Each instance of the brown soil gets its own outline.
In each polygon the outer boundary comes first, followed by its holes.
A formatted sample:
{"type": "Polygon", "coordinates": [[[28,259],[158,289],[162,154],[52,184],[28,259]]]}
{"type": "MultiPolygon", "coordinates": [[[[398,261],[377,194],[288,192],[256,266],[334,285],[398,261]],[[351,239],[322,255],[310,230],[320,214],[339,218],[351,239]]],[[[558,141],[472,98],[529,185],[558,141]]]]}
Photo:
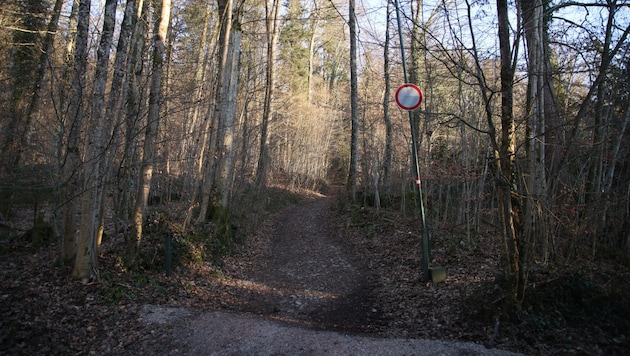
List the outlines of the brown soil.
{"type": "MultiPolygon", "coordinates": [[[[597,294],[598,288],[584,282],[601,279],[608,286],[628,286],[628,269],[613,270],[603,265],[588,278],[581,275],[547,278],[539,273],[534,294],[547,309],[525,313],[516,322],[500,317],[501,292],[493,285],[499,248],[492,234],[476,236],[470,246],[453,229],[436,229],[433,238],[433,266],[444,266],[449,276],[444,284],[421,283],[418,218],[366,208],[347,209],[333,193],[329,196],[312,195],[267,220],[218,267],[210,262],[179,266],[169,278],[158,268],[132,274],[122,268],[114,256],[120,255],[121,240],[109,239],[103,246],[100,282],[84,285],[70,278],[70,267],[52,267],[56,251],[54,243],[38,247],[22,238],[0,239],[0,354],[342,354],[505,354],[505,350],[535,354],[622,354],[630,345],[628,334],[628,293],[597,294]],[[600,307],[587,308],[591,301],[600,307]],[[483,347],[491,340],[493,349],[483,347]]],[[[145,259],[157,267],[162,255],[158,248],[161,238],[145,241],[145,259]]]]}
{"type": "MultiPolygon", "coordinates": [[[[190,310],[181,309],[145,308],[148,323],[172,329],[175,324],[178,331],[157,344],[157,350],[169,350],[173,353],[200,354],[212,353],[227,354],[401,354],[509,354],[505,351],[485,349],[481,344],[404,339],[399,335],[389,335],[390,326],[377,293],[378,274],[371,271],[365,253],[341,232],[339,214],[333,207],[337,198],[333,196],[316,196],[285,211],[277,217],[269,234],[260,234],[258,240],[253,240],[244,246],[242,251],[259,251],[253,255],[237,255],[225,261],[225,283],[233,289],[228,292],[233,298],[223,302],[222,309],[238,313],[210,311],[193,317],[190,310]]],[[[147,344],[145,351],[155,352],[156,345],[147,344]]]]}

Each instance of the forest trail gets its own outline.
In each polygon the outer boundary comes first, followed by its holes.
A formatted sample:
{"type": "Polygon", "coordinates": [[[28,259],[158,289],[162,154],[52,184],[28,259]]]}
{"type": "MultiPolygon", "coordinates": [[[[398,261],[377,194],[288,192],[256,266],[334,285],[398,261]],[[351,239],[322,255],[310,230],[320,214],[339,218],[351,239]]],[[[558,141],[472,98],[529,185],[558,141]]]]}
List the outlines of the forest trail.
{"type": "Polygon", "coordinates": [[[370,316],[377,316],[378,310],[370,305],[369,288],[365,283],[365,270],[357,253],[344,243],[330,215],[334,213],[331,208],[335,198],[331,196],[324,196],[291,208],[279,217],[275,223],[269,258],[251,279],[270,288],[272,292],[261,295],[258,313],[317,328],[330,329],[341,329],[355,332],[368,331],[370,323],[370,316]]]}
{"type": "Polygon", "coordinates": [[[274,224],[271,242],[265,257],[256,261],[251,273],[241,284],[249,286],[252,292],[239,308],[240,312],[221,311],[195,312],[191,310],[146,306],[146,323],[159,325],[171,331],[164,334],[158,344],[146,346],[145,350],[172,354],[255,355],[380,355],[464,355],[505,355],[510,353],[495,349],[489,350],[478,344],[415,339],[387,339],[370,336],[370,329],[379,319],[378,303],[371,299],[368,273],[358,253],[345,244],[337,226],[332,223],[334,196],[321,196],[291,207],[278,216],[274,224]]]}

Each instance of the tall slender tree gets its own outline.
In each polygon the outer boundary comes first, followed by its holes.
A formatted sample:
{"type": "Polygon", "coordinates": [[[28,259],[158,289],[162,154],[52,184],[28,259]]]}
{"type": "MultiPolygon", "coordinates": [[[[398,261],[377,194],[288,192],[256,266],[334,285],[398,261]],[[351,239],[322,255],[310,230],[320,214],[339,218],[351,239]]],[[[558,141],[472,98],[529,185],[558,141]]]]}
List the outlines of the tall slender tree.
{"type": "Polygon", "coordinates": [[[350,162],[347,184],[347,194],[351,201],[356,202],[359,155],[359,124],[358,91],[357,64],[357,29],[355,9],[355,0],[350,0],[349,5],[349,16],[350,50],[350,95],[351,111],[350,115],[351,123],[350,162]]]}
{"type": "Polygon", "coordinates": [[[223,167],[224,159],[224,146],[226,135],[229,135],[229,128],[225,126],[228,113],[225,111],[229,102],[228,96],[229,92],[231,75],[227,72],[232,67],[227,65],[230,57],[232,29],[234,16],[234,0],[218,0],[218,8],[220,21],[220,25],[218,45],[218,53],[216,69],[216,84],[215,99],[212,103],[214,109],[212,115],[212,126],[216,128],[216,132],[214,136],[214,141],[210,140],[209,147],[207,153],[211,159],[206,160],[205,175],[203,179],[201,207],[198,215],[197,222],[201,222],[206,221],[208,208],[211,201],[212,189],[223,184],[216,181],[221,178],[216,172],[223,167]]]}
{"type": "Polygon", "coordinates": [[[63,116],[58,129],[58,159],[59,163],[58,167],[61,182],[56,190],[57,198],[56,218],[62,220],[61,226],[60,251],[59,262],[63,264],[72,261],[76,254],[75,234],[76,196],[78,189],[79,176],[77,171],[79,164],[79,151],[80,138],[79,133],[81,122],[77,120],[70,114],[81,109],[74,106],[80,105],[82,98],[75,98],[79,93],[75,87],[82,89],[78,85],[83,85],[81,81],[75,77],[77,68],[75,61],[76,53],[75,49],[76,41],[80,39],[77,35],[79,19],[79,12],[80,4],[78,0],[73,2],[69,20],[69,31],[66,50],[66,67],[62,75],[62,88],[69,89],[68,95],[61,91],[59,109],[63,116]],[[64,153],[62,142],[67,141],[64,153]],[[67,138],[63,137],[67,131],[67,138]],[[67,80],[70,76],[73,80],[67,80]]]}
{"type": "Polygon", "coordinates": [[[384,86],[383,99],[383,115],[386,131],[384,156],[383,161],[383,182],[384,190],[387,195],[391,194],[392,176],[392,161],[393,149],[392,145],[393,135],[393,126],[389,111],[391,83],[390,84],[391,70],[389,62],[390,58],[389,48],[390,44],[390,32],[391,10],[391,1],[388,0],[386,10],[386,22],[383,55],[384,60],[383,63],[384,86]]]}
{"type": "Polygon", "coordinates": [[[513,114],[513,91],[516,55],[512,51],[513,45],[510,39],[510,28],[508,5],[507,0],[498,0],[497,5],[500,58],[501,123],[501,138],[498,146],[496,175],[498,198],[499,214],[502,225],[503,235],[506,246],[505,270],[511,284],[514,300],[518,302],[522,300],[527,282],[527,272],[521,255],[523,244],[521,237],[521,227],[516,224],[520,219],[520,211],[519,202],[513,198],[515,183],[515,161],[516,139],[515,124],[513,114]]]}
{"type": "MultiPolygon", "coordinates": [[[[70,105],[68,113],[69,117],[68,121],[71,125],[68,140],[65,174],[69,179],[68,191],[69,201],[66,210],[64,233],[70,235],[63,239],[68,243],[74,243],[74,237],[76,226],[75,217],[78,197],[82,194],[80,187],[80,174],[79,169],[80,163],[81,132],[85,115],[83,105],[87,68],[88,38],[91,0],[82,0],[79,4],[77,31],[74,54],[75,54],[70,105]]],[[[91,258],[89,245],[77,246],[77,253],[73,272],[74,276],[79,278],[86,283],[93,275],[91,270],[82,268],[89,265],[91,258]],[[83,246],[83,251],[78,251],[83,246]]]]}
{"type": "Polygon", "coordinates": [[[273,107],[275,80],[275,71],[276,51],[278,39],[280,31],[279,12],[280,0],[267,0],[265,8],[265,30],[267,46],[267,52],[265,74],[266,81],[260,137],[259,154],[255,180],[258,187],[264,187],[266,184],[269,163],[268,144],[268,136],[269,122],[273,114],[273,107]]]}
{"type": "Polygon", "coordinates": [[[104,124],[104,116],[105,93],[108,75],[110,51],[112,44],[117,4],[117,0],[106,0],[103,26],[97,56],[97,63],[95,72],[92,98],[91,117],[87,147],[84,179],[81,210],[81,223],[79,229],[79,237],[77,245],[77,256],[73,273],[85,283],[89,280],[90,276],[98,277],[98,250],[100,246],[100,235],[102,219],[102,207],[101,200],[103,196],[103,172],[107,169],[105,165],[107,156],[105,151],[105,147],[110,139],[108,125],[104,124]]]}
{"type": "Polygon", "coordinates": [[[150,190],[154,167],[157,156],[157,145],[156,141],[158,133],[160,118],[160,106],[162,99],[162,86],[165,49],[170,21],[171,0],[155,0],[153,4],[155,9],[156,16],[155,20],[153,40],[152,68],[149,101],[148,122],[145,130],[142,161],[140,172],[140,182],[138,187],[132,215],[132,237],[126,251],[128,264],[132,267],[137,267],[137,260],[141,241],[144,218],[144,213],[147,203],[150,190]]]}

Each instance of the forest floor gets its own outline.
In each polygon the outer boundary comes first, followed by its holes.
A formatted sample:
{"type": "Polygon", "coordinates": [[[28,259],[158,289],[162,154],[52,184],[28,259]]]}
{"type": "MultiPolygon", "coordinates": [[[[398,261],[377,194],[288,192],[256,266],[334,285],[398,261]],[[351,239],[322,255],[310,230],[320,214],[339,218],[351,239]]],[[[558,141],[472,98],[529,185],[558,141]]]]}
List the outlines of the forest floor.
{"type": "MultiPolygon", "coordinates": [[[[119,256],[121,242],[111,238],[103,244],[100,280],[85,286],[70,277],[70,267],[54,266],[56,251],[55,243],[34,246],[33,240],[7,233],[17,225],[3,221],[0,237],[0,354],[8,354],[374,354],[505,354],[512,352],[528,354],[621,355],[630,350],[630,270],[622,265],[582,263],[580,269],[539,270],[532,276],[531,295],[520,312],[508,317],[501,313],[503,294],[494,283],[500,243],[489,233],[469,240],[453,229],[438,229],[432,234],[434,265],[447,268],[447,280],[441,283],[422,283],[417,218],[381,209],[350,207],[335,195],[310,194],[251,228],[257,232],[218,263],[198,262],[178,266],[169,278],[158,268],[132,274],[121,267],[119,256]]],[[[146,241],[148,259],[160,267],[164,252],[154,246],[161,243],[160,239],[146,241]]]]}

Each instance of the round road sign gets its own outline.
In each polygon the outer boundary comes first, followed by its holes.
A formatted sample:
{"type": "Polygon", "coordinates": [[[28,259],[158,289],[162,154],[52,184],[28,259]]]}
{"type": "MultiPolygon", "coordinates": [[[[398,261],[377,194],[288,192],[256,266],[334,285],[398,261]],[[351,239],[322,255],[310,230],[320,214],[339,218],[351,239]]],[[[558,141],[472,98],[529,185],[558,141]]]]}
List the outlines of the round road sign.
{"type": "Polygon", "coordinates": [[[420,106],[423,97],[420,88],[413,84],[407,83],[400,86],[397,90],[395,95],[395,99],[398,106],[403,110],[412,111],[416,109],[420,106]]]}

